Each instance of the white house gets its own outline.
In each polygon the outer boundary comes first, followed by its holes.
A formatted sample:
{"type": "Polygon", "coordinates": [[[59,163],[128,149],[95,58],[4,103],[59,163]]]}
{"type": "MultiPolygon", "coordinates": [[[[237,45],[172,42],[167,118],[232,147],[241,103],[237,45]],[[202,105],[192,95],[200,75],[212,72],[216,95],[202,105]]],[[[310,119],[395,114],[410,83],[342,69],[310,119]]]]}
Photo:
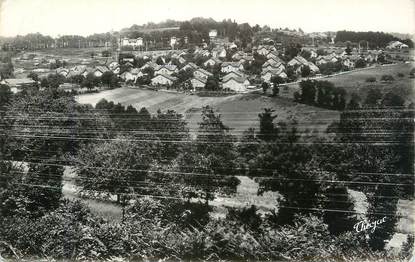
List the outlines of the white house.
{"type": "Polygon", "coordinates": [[[195,92],[197,89],[201,89],[205,87],[207,80],[206,78],[201,78],[194,76],[196,77],[193,77],[190,81],[195,92]]]}
{"type": "Polygon", "coordinates": [[[123,38],[121,44],[123,46],[133,46],[131,47],[143,46],[143,38],[141,37],[136,38],[138,39],[123,38]]]}
{"type": "Polygon", "coordinates": [[[177,78],[169,75],[164,75],[160,74],[151,79],[151,84],[154,85],[160,85],[169,86],[173,84],[173,82],[177,80],[177,78]]]}
{"type": "Polygon", "coordinates": [[[245,92],[250,84],[248,80],[246,78],[240,77],[232,77],[223,82],[222,80],[222,85],[223,89],[227,89],[232,90],[236,92],[245,92]]]}
{"type": "Polygon", "coordinates": [[[282,70],[266,70],[261,73],[261,79],[265,82],[270,83],[273,76],[279,76],[284,79],[288,78],[287,77],[287,74],[282,70]]]}
{"type": "Polygon", "coordinates": [[[101,77],[105,72],[109,71],[108,67],[104,66],[98,66],[94,68],[92,72],[93,72],[93,74],[97,77],[101,77]]]}
{"type": "Polygon", "coordinates": [[[14,79],[3,79],[0,83],[6,85],[7,85],[10,87],[10,91],[14,93],[20,92],[24,88],[30,87],[35,85],[36,83],[35,81],[30,78],[21,78],[17,79],[13,78],[14,79]]]}

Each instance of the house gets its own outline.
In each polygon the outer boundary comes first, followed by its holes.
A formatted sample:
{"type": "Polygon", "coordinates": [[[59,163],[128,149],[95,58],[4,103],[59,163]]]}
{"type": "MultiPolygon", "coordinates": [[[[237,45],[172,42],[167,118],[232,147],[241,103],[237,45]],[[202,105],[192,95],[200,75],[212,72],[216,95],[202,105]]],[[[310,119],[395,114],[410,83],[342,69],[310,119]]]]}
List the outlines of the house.
{"type": "Polygon", "coordinates": [[[10,91],[14,93],[16,93],[22,91],[24,88],[33,87],[36,83],[33,79],[29,78],[21,78],[17,79],[15,78],[11,78],[9,79],[3,79],[0,83],[6,85],[10,87],[10,91]]]}
{"type": "Polygon", "coordinates": [[[206,78],[202,78],[195,76],[190,80],[190,81],[195,92],[197,89],[201,89],[205,87],[207,80],[206,78]]]}
{"type": "Polygon", "coordinates": [[[270,63],[271,64],[276,64],[280,63],[284,64],[284,61],[277,57],[276,58],[272,57],[270,57],[266,62],[270,63]]]}
{"type": "Polygon", "coordinates": [[[153,79],[152,77],[151,82],[152,85],[156,85],[171,86],[177,79],[177,78],[167,74],[168,75],[158,74],[160,75],[156,75],[153,79]]]}
{"type": "Polygon", "coordinates": [[[222,82],[222,88],[232,90],[236,92],[245,92],[250,84],[250,83],[246,78],[242,77],[231,77],[222,82]]]}
{"type": "Polygon", "coordinates": [[[245,68],[243,68],[243,64],[238,62],[225,62],[221,64],[221,72],[226,73],[233,71],[241,71],[245,68]]]}
{"type": "Polygon", "coordinates": [[[285,66],[281,63],[272,63],[266,62],[262,65],[262,69],[263,71],[266,70],[278,70],[279,68],[283,68],[281,69],[285,70],[285,66]]]}
{"type": "Polygon", "coordinates": [[[226,52],[225,48],[218,47],[220,48],[216,48],[212,49],[212,55],[213,57],[222,58],[226,58],[227,53],[226,52]]]}
{"type": "Polygon", "coordinates": [[[231,58],[232,58],[233,61],[238,61],[242,59],[246,54],[245,53],[241,51],[238,51],[234,53],[231,58]]]}
{"type": "Polygon", "coordinates": [[[141,37],[139,37],[135,39],[131,38],[132,39],[128,38],[126,38],[126,37],[122,39],[121,44],[123,46],[133,46],[131,47],[143,46],[143,38],[141,37]]]}
{"type": "Polygon", "coordinates": [[[266,53],[266,57],[269,59],[270,58],[278,58],[279,53],[276,51],[270,51],[267,55],[266,53]]]}
{"type": "Polygon", "coordinates": [[[170,75],[174,73],[178,72],[177,66],[175,65],[168,65],[164,64],[166,65],[162,65],[155,69],[155,75],[160,75],[158,74],[166,75],[170,75]]]}
{"type": "Polygon", "coordinates": [[[74,91],[79,89],[81,87],[77,84],[68,83],[64,83],[59,85],[58,90],[63,90],[61,91],[69,92],[74,91]]]}
{"type": "Polygon", "coordinates": [[[223,75],[222,81],[226,81],[230,78],[236,78],[240,77],[238,78],[244,77],[244,74],[242,72],[238,71],[232,71],[228,73],[224,76],[223,75]]]}
{"type": "Polygon", "coordinates": [[[142,70],[148,67],[149,67],[155,70],[155,69],[159,67],[159,65],[157,63],[150,61],[146,63],[140,68],[142,70]]]}
{"type": "Polygon", "coordinates": [[[213,76],[213,74],[201,68],[196,69],[193,73],[193,75],[196,77],[203,78],[207,79],[209,76],[213,76]]]}
{"type": "Polygon", "coordinates": [[[83,65],[79,65],[72,67],[69,71],[66,77],[69,78],[73,76],[80,75],[86,76],[86,75],[88,72],[87,67],[83,65]]]}
{"type": "Polygon", "coordinates": [[[221,60],[217,59],[219,58],[213,57],[209,59],[205,62],[204,63],[203,65],[206,67],[210,66],[214,66],[214,65],[222,63],[221,62],[221,60]]]}
{"type": "Polygon", "coordinates": [[[207,50],[204,50],[200,51],[199,55],[200,55],[204,57],[208,57],[212,54],[207,50]]]}
{"type": "Polygon", "coordinates": [[[114,61],[110,61],[106,63],[106,65],[109,69],[110,70],[115,74],[119,74],[120,72],[120,66],[118,62],[114,61]]]}
{"type": "Polygon", "coordinates": [[[287,63],[287,65],[293,67],[297,68],[296,72],[299,73],[301,72],[302,67],[307,66],[309,67],[311,72],[314,73],[315,73],[319,72],[319,68],[314,64],[313,63],[308,61],[304,58],[301,56],[297,56],[295,57],[287,63]]]}
{"type": "Polygon", "coordinates": [[[185,70],[190,69],[195,70],[199,68],[197,65],[191,62],[185,65],[185,66],[180,69],[181,70],[185,70]]]}
{"type": "Polygon", "coordinates": [[[409,48],[409,46],[399,41],[393,41],[389,43],[386,47],[386,49],[405,49],[409,48]]]}
{"type": "Polygon", "coordinates": [[[270,83],[273,76],[279,76],[284,79],[288,78],[287,77],[287,74],[283,71],[285,70],[280,69],[274,70],[276,69],[270,69],[263,71],[261,74],[261,79],[265,82],[270,83]]]}
{"type": "Polygon", "coordinates": [[[64,68],[60,67],[62,68],[57,68],[56,71],[56,73],[65,77],[68,75],[69,71],[69,69],[65,68],[64,68]]]}
{"type": "Polygon", "coordinates": [[[126,82],[131,81],[135,82],[139,76],[140,77],[144,75],[143,74],[138,68],[134,68],[129,71],[126,71],[119,76],[126,82]]]}
{"type": "Polygon", "coordinates": [[[294,67],[298,66],[307,65],[308,61],[304,58],[301,56],[296,56],[287,63],[288,66],[294,67]]]}
{"type": "Polygon", "coordinates": [[[93,71],[92,71],[95,76],[97,77],[101,77],[105,72],[110,71],[108,67],[106,66],[98,66],[96,67],[95,67],[93,71]]]}

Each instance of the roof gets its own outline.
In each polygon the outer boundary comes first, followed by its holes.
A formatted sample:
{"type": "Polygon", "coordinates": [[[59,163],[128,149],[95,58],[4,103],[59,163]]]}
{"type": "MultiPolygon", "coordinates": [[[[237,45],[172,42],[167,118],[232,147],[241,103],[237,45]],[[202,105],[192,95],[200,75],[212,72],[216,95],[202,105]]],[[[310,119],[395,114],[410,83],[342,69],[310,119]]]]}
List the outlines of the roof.
{"type": "Polygon", "coordinates": [[[236,62],[223,62],[221,66],[221,67],[225,67],[229,65],[233,67],[235,67],[239,68],[241,64],[242,63],[236,62]]]}
{"type": "Polygon", "coordinates": [[[208,81],[207,80],[206,78],[203,78],[195,76],[190,80],[196,80],[204,84],[208,81]]]}
{"type": "Polygon", "coordinates": [[[233,79],[234,80],[239,83],[244,83],[247,79],[243,77],[232,77],[234,76],[230,77],[226,79],[225,79],[221,82],[225,83],[228,82],[233,79]]]}
{"type": "Polygon", "coordinates": [[[206,70],[202,68],[199,68],[195,70],[195,72],[198,71],[203,73],[204,74],[208,76],[212,76],[212,73],[211,73],[206,70]]]}
{"type": "Polygon", "coordinates": [[[27,85],[36,83],[33,79],[29,78],[8,78],[10,79],[5,79],[3,80],[5,84],[12,85],[10,86],[27,85]]]}
{"type": "Polygon", "coordinates": [[[178,78],[169,75],[163,74],[158,74],[160,75],[156,75],[153,79],[154,79],[161,76],[162,77],[169,79],[171,81],[176,81],[177,79],[178,78]]]}
{"type": "Polygon", "coordinates": [[[103,73],[109,71],[109,68],[106,66],[96,66],[94,70],[94,71],[98,71],[97,70],[102,72],[103,73]]]}

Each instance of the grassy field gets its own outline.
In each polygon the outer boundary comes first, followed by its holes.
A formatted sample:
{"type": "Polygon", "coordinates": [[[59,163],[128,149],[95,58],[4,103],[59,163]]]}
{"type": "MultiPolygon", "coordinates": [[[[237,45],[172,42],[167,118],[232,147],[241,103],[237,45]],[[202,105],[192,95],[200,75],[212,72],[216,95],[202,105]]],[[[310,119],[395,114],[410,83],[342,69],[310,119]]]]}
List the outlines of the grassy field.
{"type": "Polygon", "coordinates": [[[112,90],[108,90],[98,93],[80,95],[76,99],[81,103],[91,104],[95,105],[99,100],[104,99],[125,105],[131,105],[138,109],[145,106],[151,113],[155,113],[158,109],[163,110],[171,109],[182,114],[188,122],[188,126],[191,131],[197,130],[198,124],[201,119],[201,110],[203,106],[209,105],[215,108],[221,115],[224,123],[232,129],[232,133],[239,136],[244,131],[251,127],[258,128],[259,124],[258,115],[265,108],[273,108],[278,116],[276,121],[285,121],[289,119],[296,119],[299,123],[299,130],[303,131],[307,130],[320,132],[325,130],[328,124],[338,119],[339,115],[337,111],[326,110],[301,104],[282,98],[265,96],[253,93],[247,94],[239,94],[231,96],[221,97],[200,97],[193,95],[139,89],[125,87],[112,90]]]}
{"type": "MultiPolygon", "coordinates": [[[[326,80],[332,82],[336,86],[345,88],[348,94],[356,93],[364,100],[369,89],[374,87],[379,88],[385,93],[391,91],[411,101],[415,101],[414,90],[415,79],[410,79],[409,74],[410,70],[415,67],[413,63],[402,63],[398,64],[379,66],[357,70],[350,72],[346,72],[342,74],[321,78],[318,80],[326,80]],[[386,83],[380,81],[382,75],[387,75],[391,75],[396,79],[392,82],[386,83]],[[376,77],[376,82],[372,83],[365,82],[368,77],[376,77]],[[403,73],[404,77],[399,77],[397,73],[403,73]]],[[[294,92],[299,90],[299,83],[289,84],[289,91],[284,95],[292,99],[294,92]]]]}

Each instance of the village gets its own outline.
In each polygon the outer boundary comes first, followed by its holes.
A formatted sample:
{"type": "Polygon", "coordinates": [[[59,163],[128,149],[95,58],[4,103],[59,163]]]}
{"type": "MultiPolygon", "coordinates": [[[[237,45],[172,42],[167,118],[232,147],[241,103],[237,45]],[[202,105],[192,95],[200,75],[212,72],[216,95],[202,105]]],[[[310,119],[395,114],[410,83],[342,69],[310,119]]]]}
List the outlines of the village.
{"type": "Polygon", "coordinates": [[[15,93],[26,86],[38,85],[41,89],[48,86],[48,76],[58,75],[58,88],[67,91],[75,91],[79,93],[97,91],[108,88],[120,87],[145,88],[155,90],[167,90],[192,94],[206,92],[224,95],[249,92],[253,90],[268,89],[283,96],[291,93],[287,84],[307,79],[327,77],[334,74],[386,64],[397,63],[413,60],[409,46],[399,41],[392,41],[384,48],[370,48],[368,40],[355,43],[334,43],[335,36],[308,35],[312,42],[303,45],[283,44],[268,37],[260,38],[244,47],[236,45],[237,39],[232,42],[226,37],[219,36],[217,30],[213,29],[208,32],[209,38],[198,44],[189,45],[188,37],[178,38],[172,35],[169,40],[165,40],[164,47],[157,50],[148,50],[148,42],[142,37],[135,38],[121,37],[115,42],[104,42],[97,48],[79,48],[81,55],[63,54],[53,51],[65,48],[65,41],[60,47],[58,39],[50,48],[39,52],[22,50],[11,60],[14,67],[13,78],[2,78],[2,83],[9,85],[15,93]],[[329,41],[317,41],[327,37],[329,41]],[[103,76],[106,80],[100,81],[103,76]],[[46,50],[52,50],[51,54],[46,50]]]}

